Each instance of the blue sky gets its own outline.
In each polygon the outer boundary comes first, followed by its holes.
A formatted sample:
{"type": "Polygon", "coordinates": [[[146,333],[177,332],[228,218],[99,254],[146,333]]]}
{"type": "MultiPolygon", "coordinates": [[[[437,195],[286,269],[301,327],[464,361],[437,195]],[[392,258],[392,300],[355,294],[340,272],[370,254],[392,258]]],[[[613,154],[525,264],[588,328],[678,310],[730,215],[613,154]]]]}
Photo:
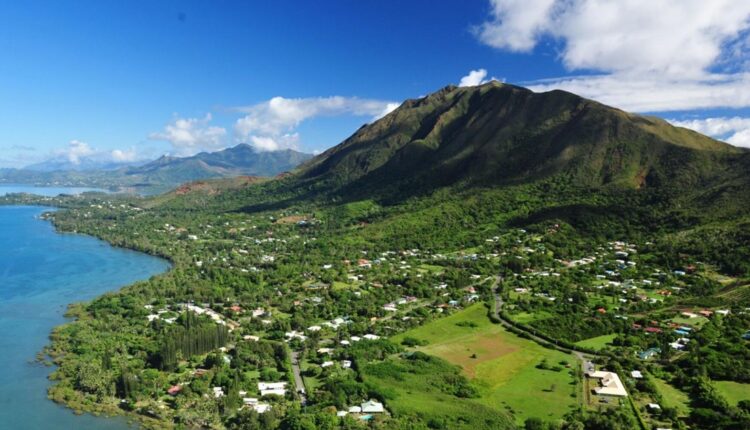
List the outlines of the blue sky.
{"type": "Polygon", "coordinates": [[[52,157],[64,157],[75,162],[84,157],[121,160],[153,158],[164,153],[183,155],[249,142],[262,150],[293,148],[309,152],[326,149],[403,101],[432,92],[450,83],[475,84],[492,77],[542,90],[561,87],[629,110],[653,113],[740,145],[750,146],[750,85],[747,55],[749,6],[727,0],[704,2],[689,0],[590,0],[362,1],[268,2],[222,1],[89,1],[5,2],[0,6],[0,166],[20,166],[52,157]]]}

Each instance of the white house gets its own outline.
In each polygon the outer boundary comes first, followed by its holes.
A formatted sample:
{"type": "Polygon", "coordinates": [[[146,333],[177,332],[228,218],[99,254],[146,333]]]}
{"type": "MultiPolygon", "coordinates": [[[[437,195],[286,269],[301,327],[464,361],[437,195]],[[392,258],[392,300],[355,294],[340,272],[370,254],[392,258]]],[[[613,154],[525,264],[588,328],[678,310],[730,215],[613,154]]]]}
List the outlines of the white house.
{"type": "Polygon", "coordinates": [[[258,382],[258,389],[261,393],[261,396],[271,395],[284,396],[286,393],[286,382],[274,382],[276,383],[258,382]]]}
{"type": "Polygon", "coordinates": [[[383,404],[374,400],[370,400],[361,404],[361,411],[364,413],[383,413],[384,409],[383,404]]]}
{"type": "Polygon", "coordinates": [[[594,389],[595,394],[622,397],[627,397],[627,392],[619,377],[616,373],[603,371],[594,371],[587,374],[591,379],[600,379],[600,386],[594,389]]]}

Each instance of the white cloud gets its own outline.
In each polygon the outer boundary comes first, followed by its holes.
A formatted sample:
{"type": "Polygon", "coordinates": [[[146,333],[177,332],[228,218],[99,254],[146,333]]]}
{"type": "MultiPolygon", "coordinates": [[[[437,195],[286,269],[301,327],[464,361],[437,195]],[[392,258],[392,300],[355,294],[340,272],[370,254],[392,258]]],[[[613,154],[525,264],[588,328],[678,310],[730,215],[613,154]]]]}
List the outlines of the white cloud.
{"type": "Polygon", "coordinates": [[[379,114],[375,115],[373,119],[376,120],[380,119],[384,117],[395,110],[396,109],[401,105],[401,103],[391,102],[390,102],[386,104],[386,105],[383,109],[379,114]]]}
{"type": "Polygon", "coordinates": [[[530,51],[540,43],[550,40],[560,44],[558,57],[569,70],[599,71],[598,75],[566,77],[533,83],[536,90],[562,88],[630,110],[648,111],[750,106],[750,91],[746,71],[748,63],[746,48],[750,26],[750,2],[727,0],[620,0],[616,1],[598,0],[492,0],[491,19],[476,29],[478,39],[489,46],[514,51],[530,51]]]}
{"type": "Polygon", "coordinates": [[[177,118],[165,126],[163,131],[149,134],[149,138],[153,140],[160,140],[169,142],[177,154],[183,156],[188,156],[208,149],[208,151],[221,149],[227,145],[225,139],[227,132],[223,127],[213,126],[209,124],[212,119],[210,112],[203,118],[177,118]]]}
{"type": "Polygon", "coordinates": [[[299,133],[294,133],[292,134],[287,134],[273,137],[269,136],[250,136],[250,144],[259,151],[274,151],[288,149],[299,150],[299,133]]]}
{"type": "Polygon", "coordinates": [[[92,164],[126,163],[131,162],[138,161],[139,157],[137,151],[133,148],[126,150],[118,149],[110,150],[100,149],[80,140],[71,140],[64,149],[53,150],[49,154],[28,158],[24,161],[34,163],[47,161],[61,163],[69,163],[79,168],[90,168],[92,164]]]}
{"type": "Polygon", "coordinates": [[[113,161],[121,163],[132,162],[138,160],[138,156],[137,151],[133,148],[128,150],[124,150],[116,149],[111,151],[110,156],[113,161]]]}
{"type": "Polygon", "coordinates": [[[709,76],[704,79],[676,79],[655,75],[651,75],[624,77],[616,74],[559,78],[525,83],[533,91],[548,91],[554,89],[561,89],[630,111],[651,112],[718,108],[740,108],[750,106],[750,73],[737,73],[724,75],[718,74],[709,76]]]}
{"type": "Polygon", "coordinates": [[[71,140],[67,148],[58,152],[58,155],[62,156],[66,159],[71,163],[75,165],[80,164],[81,158],[87,157],[92,155],[96,152],[86,143],[78,140],[71,140]]]}
{"type": "Polygon", "coordinates": [[[715,117],[711,118],[684,120],[679,120],[673,119],[669,120],[673,125],[688,128],[724,141],[736,146],[750,147],[750,118],[744,117],[715,117]]]}
{"type": "Polygon", "coordinates": [[[275,97],[265,102],[250,106],[236,109],[246,115],[236,121],[234,128],[236,136],[240,139],[249,141],[256,149],[266,151],[287,148],[296,148],[300,137],[294,130],[304,121],[315,117],[328,116],[366,116],[375,121],[395,109],[400,104],[386,101],[349,97],[333,96],[331,97],[296,98],[275,97]]]}
{"type": "Polygon", "coordinates": [[[492,20],[483,24],[476,29],[477,35],[482,42],[494,47],[513,51],[524,52],[530,51],[536,45],[538,37],[548,30],[551,11],[556,0],[491,0],[492,10],[492,20]]]}
{"type": "Polygon", "coordinates": [[[459,87],[464,87],[475,86],[480,85],[487,82],[485,79],[487,75],[487,70],[483,69],[479,69],[475,70],[471,70],[466,76],[462,77],[459,83],[459,87]]]}

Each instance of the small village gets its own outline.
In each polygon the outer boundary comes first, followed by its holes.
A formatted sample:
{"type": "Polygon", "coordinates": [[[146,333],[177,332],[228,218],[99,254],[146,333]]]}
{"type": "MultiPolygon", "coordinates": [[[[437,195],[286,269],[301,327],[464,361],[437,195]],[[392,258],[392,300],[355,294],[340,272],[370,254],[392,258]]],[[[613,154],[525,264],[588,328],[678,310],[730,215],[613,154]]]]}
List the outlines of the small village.
{"type": "MultiPolygon", "coordinates": [[[[212,361],[245,371],[233,384],[210,386],[204,395],[222,404],[228,395],[238,397],[239,410],[248,408],[260,414],[297,403],[305,407],[330,402],[326,391],[333,381],[360,379],[362,352],[381,349],[380,342],[471,307],[501,300],[498,316],[519,329],[557,342],[576,354],[580,373],[571,370],[572,382],[578,381],[580,401],[590,408],[622,408],[655,425],[667,424],[657,395],[642,389],[642,381],[664,374],[656,359],[678,360],[694,334],[710,319],[748,310],[681,305],[682,298],[697,294],[697,288],[721,288],[722,280],[697,260],[672,271],[654,264],[648,256],[653,243],[608,242],[592,248],[592,253],[559,259],[546,241],[556,234],[557,225],[545,231],[533,233],[519,228],[487,238],[475,248],[433,252],[417,249],[376,251],[352,248],[338,252],[338,257],[306,265],[303,273],[281,279],[265,278],[263,283],[274,288],[253,288],[243,297],[234,290],[219,302],[172,302],[168,300],[144,305],[143,325],[179,325],[181,315],[192,313],[227,328],[231,342],[208,354],[220,356],[212,361]],[[254,359],[255,365],[244,362],[244,347],[266,343],[283,346],[278,359],[269,361],[254,359]],[[627,355],[631,368],[607,369],[605,357],[614,352],[627,355]],[[576,315],[561,320],[556,315],[576,315]]],[[[216,273],[234,273],[233,278],[253,285],[261,275],[278,273],[300,248],[320,246],[316,233],[320,223],[306,215],[282,213],[264,218],[236,219],[189,228],[170,222],[152,229],[155,235],[178,238],[197,276],[209,279],[216,273]]],[[[195,385],[195,380],[223,373],[194,358],[180,365],[159,403],[166,406],[183,394],[182,387],[195,385]]],[[[336,415],[364,421],[388,419],[388,402],[363,395],[335,402],[336,415]]],[[[407,351],[420,351],[420,343],[407,337],[403,342],[407,351]]],[[[141,209],[133,206],[130,217],[138,217],[141,209]]],[[[104,209],[99,204],[90,210],[104,209]]]]}

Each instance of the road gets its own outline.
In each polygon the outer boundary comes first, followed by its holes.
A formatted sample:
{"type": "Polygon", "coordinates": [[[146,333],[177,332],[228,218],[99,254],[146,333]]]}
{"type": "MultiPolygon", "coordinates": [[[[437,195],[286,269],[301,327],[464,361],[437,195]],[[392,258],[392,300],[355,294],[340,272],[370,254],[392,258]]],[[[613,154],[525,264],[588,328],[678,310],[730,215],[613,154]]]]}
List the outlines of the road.
{"type": "Polygon", "coordinates": [[[513,327],[517,330],[521,330],[532,340],[547,348],[552,348],[567,353],[572,353],[581,361],[582,371],[586,373],[590,366],[593,370],[593,365],[590,360],[601,356],[572,348],[564,347],[553,343],[538,336],[531,332],[508,321],[501,316],[501,311],[505,303],[500,294],[500,284],[503,280],[503,276],[497,276],[493,285],[492,290],[494,294],[495,302],[495,314],[502,325],[509,329],[513,327]]]}
{"type": "Polygon", "coordinates": [[[306,405],[307,401],[306,393],[303,380],[301,375],[301,371],[299,363],[299,351],[291,351],[291,358],[292,368],[297,395],[298,393],[300,400],[302,406],[306,405]]]}

